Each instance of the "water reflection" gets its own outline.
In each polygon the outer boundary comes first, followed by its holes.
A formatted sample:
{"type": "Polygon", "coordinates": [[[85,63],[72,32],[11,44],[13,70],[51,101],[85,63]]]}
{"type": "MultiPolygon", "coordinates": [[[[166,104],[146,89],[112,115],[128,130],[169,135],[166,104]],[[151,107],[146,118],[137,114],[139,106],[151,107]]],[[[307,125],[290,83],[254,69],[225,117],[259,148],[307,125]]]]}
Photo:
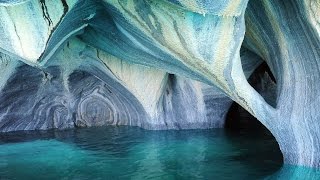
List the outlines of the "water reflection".
{"type": "Polygon", "coordinates": [[[0,177],[10,178],[14,177],[55,179],[64,177],[88,179],[105,178],[121,178],[140,179],[153,178],[168,179],[172,178],[193,179],[254,179],[268,177],[280,168],[282,161],[274,157],[281,155],[272,136],[264,135],[259,136],[245,133],[237,134],[227,133],[222,129],[176,131],[149,131],[133,127],[101,127],[99,128],[77,129],[61,131],[31,132],[4,134],[0,135],[0,177]],[[30,173],[41,170],[37,173],[30,173]]]}
{"type": "Polygon", "coordinates": [[[290,179],[297,180],[319,180],[320,178],[320,170],[315,168],[311,168],[299,166],[289,165],[284,165],[280,170],[270,176],[265,178],[265,179],[269,179],[286,180],[290,179]]]}

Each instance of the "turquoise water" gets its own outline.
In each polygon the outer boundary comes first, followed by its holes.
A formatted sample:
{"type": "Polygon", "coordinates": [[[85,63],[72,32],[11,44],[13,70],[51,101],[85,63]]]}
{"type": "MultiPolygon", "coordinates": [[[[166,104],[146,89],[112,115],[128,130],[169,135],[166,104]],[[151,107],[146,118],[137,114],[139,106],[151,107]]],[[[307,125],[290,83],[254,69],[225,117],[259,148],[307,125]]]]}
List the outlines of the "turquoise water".
{"type": "Polygon", "coordinates": [[[222,129],[174,131],[149,131],[134,127],[102,127],[100,128],[92,128],[60,131],[29,132],[4,134],[0,134],[0,179],[149,179],[252,179],[288,177],[286,174],[295,168],[281,169],[282,159],[278,146],[272,136],[267,133],[250,134],[241,132],[229,133],[222,129]]]}

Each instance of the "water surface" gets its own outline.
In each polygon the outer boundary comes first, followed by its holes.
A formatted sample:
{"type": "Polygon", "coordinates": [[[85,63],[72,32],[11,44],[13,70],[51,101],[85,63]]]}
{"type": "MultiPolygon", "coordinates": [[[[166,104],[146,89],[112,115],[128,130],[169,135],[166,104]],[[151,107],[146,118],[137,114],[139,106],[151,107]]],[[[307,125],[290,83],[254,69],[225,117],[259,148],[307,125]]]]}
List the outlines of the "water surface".
{"type": "Polygon", "coordinates": [[[274,138],[269,133],[258,133],[242,132],[230,133],[222,129],[171,131],[149,131],[134,127],[101,127],[97,128],[89,128],[58,131],[18,132],[6,134],[0,134],[0,179],[112,179],[116,178],[125,179],[145,179],[149,178],[166,179],[257,179],[275,177],[282,165],[282,157],[274,138]]]}

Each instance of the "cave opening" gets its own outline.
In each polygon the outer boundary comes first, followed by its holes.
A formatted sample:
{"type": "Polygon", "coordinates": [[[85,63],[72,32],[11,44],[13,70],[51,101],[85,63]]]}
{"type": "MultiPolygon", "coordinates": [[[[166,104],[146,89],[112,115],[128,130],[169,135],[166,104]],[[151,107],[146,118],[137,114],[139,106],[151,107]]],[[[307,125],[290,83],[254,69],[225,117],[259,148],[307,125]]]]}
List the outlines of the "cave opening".
{"type": "MultiPolygon", "coordinates": [[[[277,142],[275,138],[272,134],[262,123],[243,108],[239,105],[237,103],[233,102],[227,114],[224,128],[227,136],[234,137],[245,137],[248,141],[253,142],[254,146],[248,143],[248,147],[249,151],[248,156],[254,156],[253,160],[248,160],[248,163],[254,165],[262,162],[269,161],[274,163],[274,167],[271,167],[275,170],[279,169],[283,163],[283,157],[281,151],[277,142]],[[263,141],[265,143],[258,143],[263,141]]],[[[276,106],[276,80],[269,68],[266,62],[264,62],[253,72],[248,80],[251,86],[255,88],[270,105],[274,107],[276,106]]],[[[238,140],[234,140],[236,145],[238,140]]]]}
{"type": "MultiPolygon", "coordinates": [[[[257,119],[248,112],[241,106],[234,102],[229,109],[226,119],[225,126],[226,129],[232,131],[243,131],[243,130],[272,135],[270,131],[257,119]]],[[[268,102],[271,106],[275,107],[277,98],[276,96],[277,90],[276,84],[276,80],[271,71],[267,63],[263,62],[258,66],[250,76],[248,80],[249,84],[258,92],[259,92],[266,102],[268,102]]]]}

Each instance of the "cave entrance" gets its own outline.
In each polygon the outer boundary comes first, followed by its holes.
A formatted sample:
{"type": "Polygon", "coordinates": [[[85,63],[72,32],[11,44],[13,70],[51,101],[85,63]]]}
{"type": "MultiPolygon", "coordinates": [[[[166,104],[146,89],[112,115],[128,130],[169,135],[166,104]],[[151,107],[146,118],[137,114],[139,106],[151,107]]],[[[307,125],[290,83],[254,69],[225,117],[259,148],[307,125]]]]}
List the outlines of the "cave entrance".
{"type": "MultiPolygon", "coordinates": [[[[235,146],[240,149],[247,149],[247,156],[242,158],[247,158],[249,164],[255,167],[261,165],[261,163],[268,161],[273,163],[267,165],[270,167],[266,167],[269,172],[276,171],[282,166],[283,162],[283,157],[281,151],[277,142],[275,138],[269,130],[258,120],[243,108],[234,102],[231,106],[228,112],[225,123],[225,129],[226,135],[230,137],[230,139],[235,146]]],[[[269,68],[266,63],[262,63],[252,74],[248,80],[252,87],[254,87],[264,98],[271,106],[276,106],[276,81],[269,68]],[[271,88],[268,86],[272,86],[271,88]]]]}
{"type": "MultiPolygon", "coordinates": [[[[254,117],[248,112],[243,108],[234,102],[231,106],[228,112],[226,120],[225,125],[226,130],[231,131],[250,131],[259,133],[268,134],[272,135],[270,131],[254,117]]],[[[266,62],[263,62],[256,68],[249,78],[248,81],[253,88],[258,92],[259,92],[266,102],[268,102],[271,106],[276,107],[276,95],[277,93],[276,80],[266,62]]]]}
{"type": "Polygon", "coordinates": [[[231,106],[228,112],[225,124],[225,127],[226,131],[238,133],[244,132],[246,131],[247,132],[272,135],[270,131],[259,121],[243,108],[236,103],[234,102],[231,106]]]}

